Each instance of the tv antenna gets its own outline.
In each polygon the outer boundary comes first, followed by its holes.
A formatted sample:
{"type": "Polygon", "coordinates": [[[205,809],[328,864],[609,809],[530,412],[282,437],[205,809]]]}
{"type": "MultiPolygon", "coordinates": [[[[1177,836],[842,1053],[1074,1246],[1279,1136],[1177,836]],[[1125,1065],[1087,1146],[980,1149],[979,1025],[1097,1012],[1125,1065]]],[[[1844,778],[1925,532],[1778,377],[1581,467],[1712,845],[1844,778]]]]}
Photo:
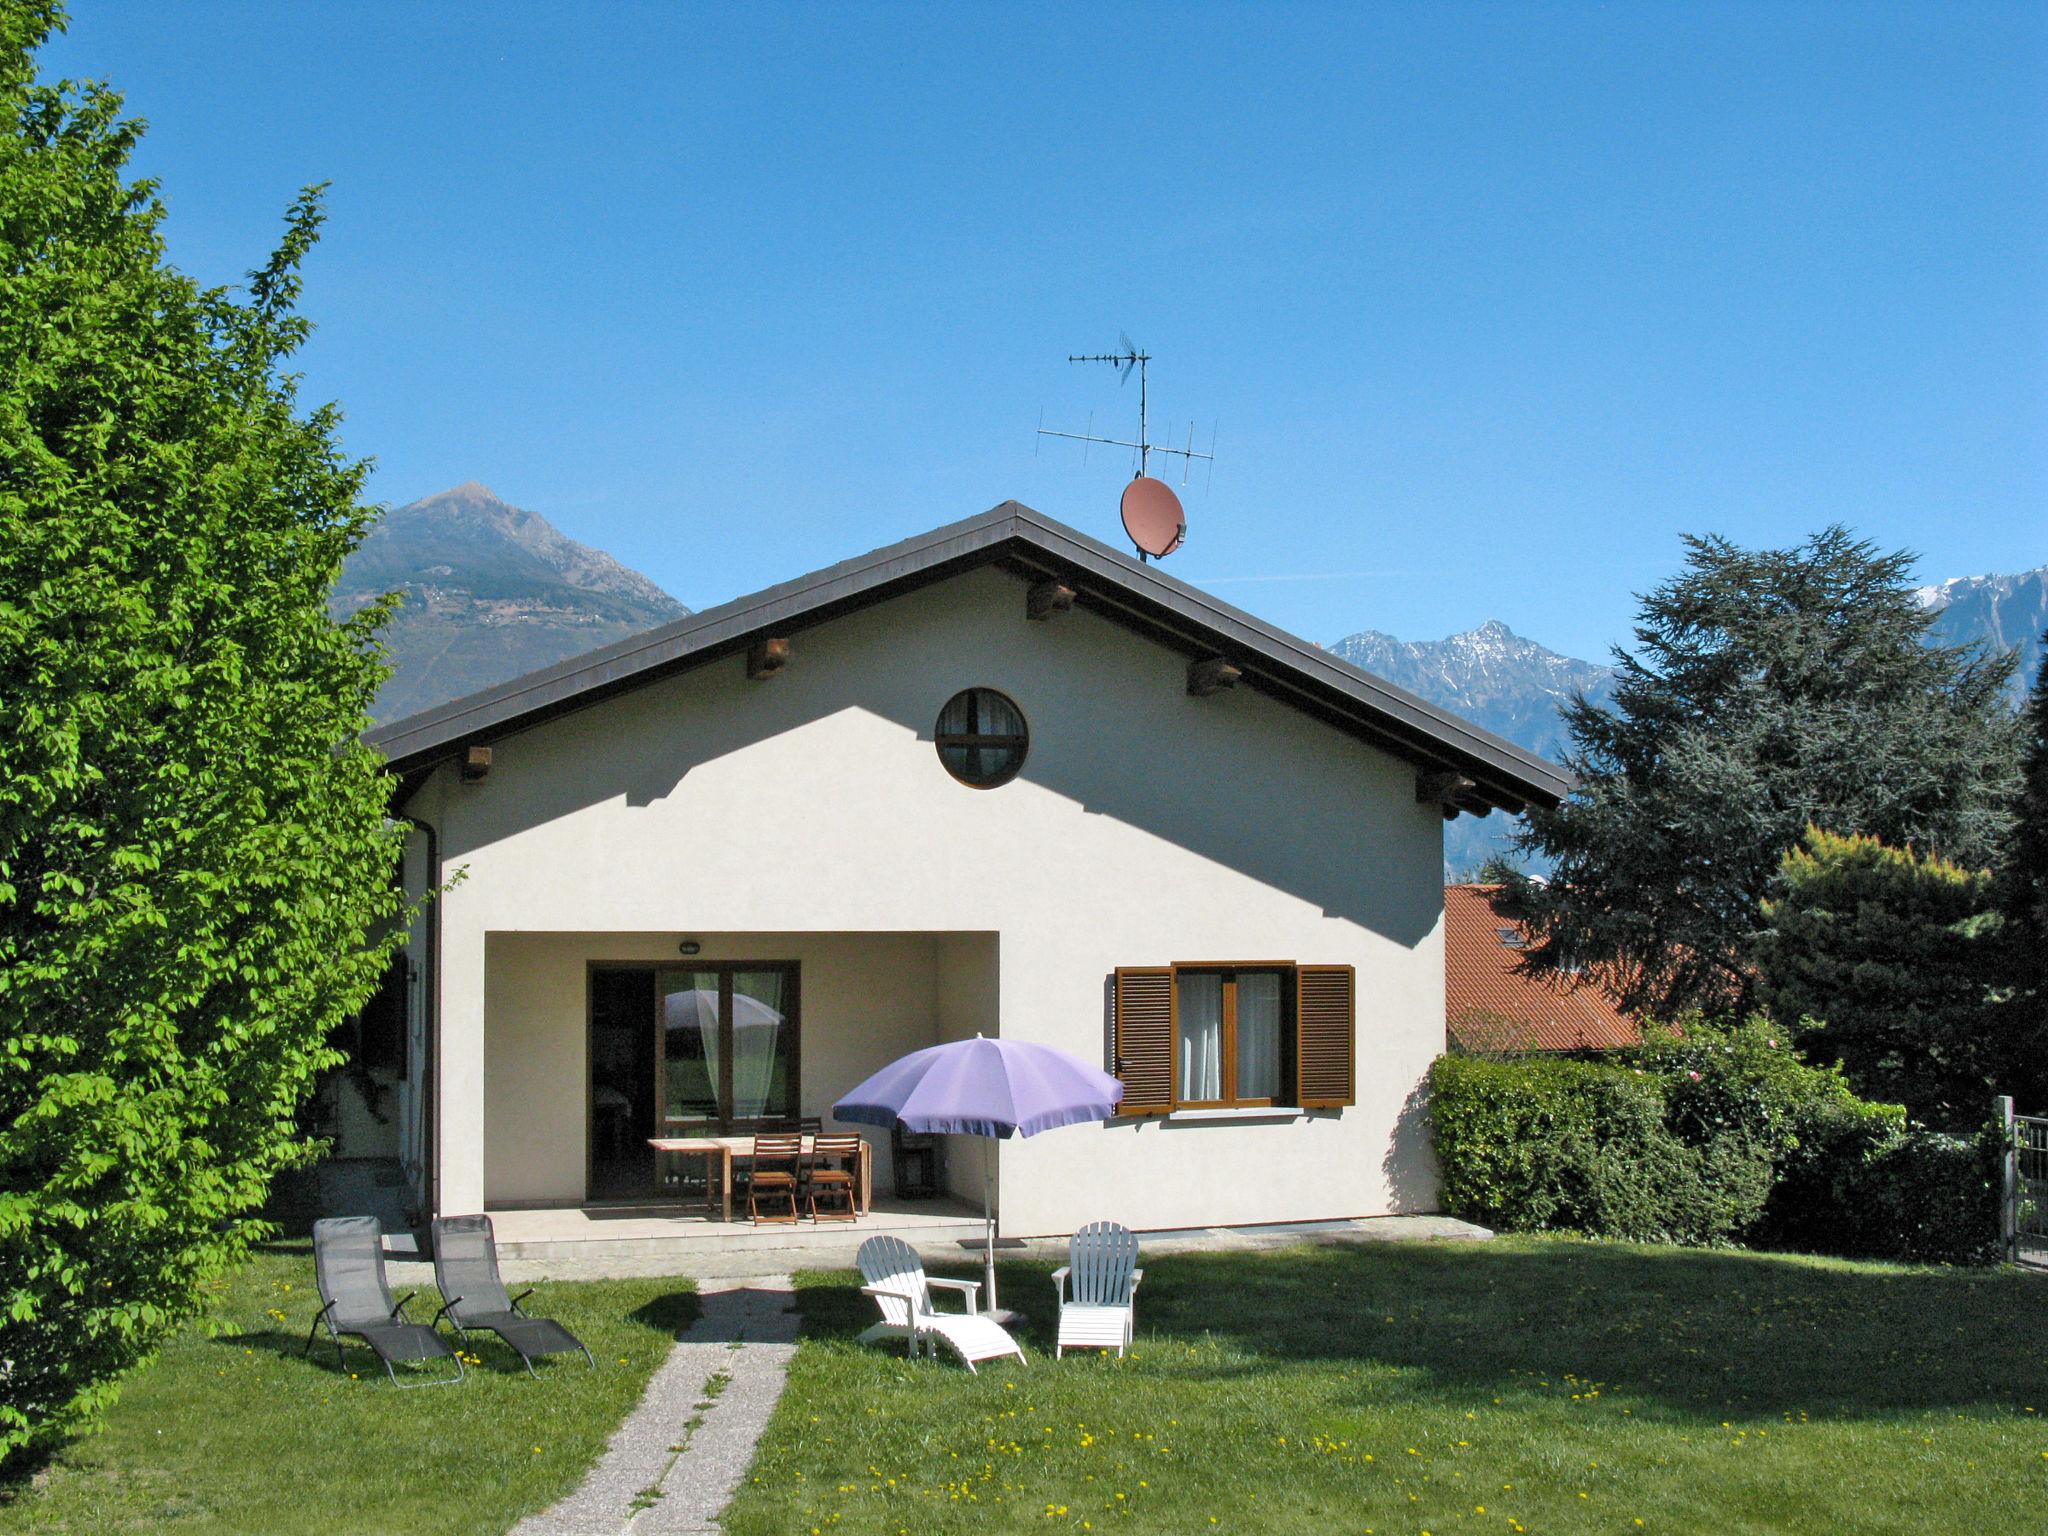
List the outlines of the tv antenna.
{"type": "Polygon", "coordinates": [[[1147,367],[1152,355],[1139,350],[1126,333],[1120,333],[1120,352],[1109,354],[1068,355],[1069,363],[1108,363],[1118,368],[1120,386],[1136,371],[1140,381],[1140,423],[1136,440],[1113,439],[1088,432],[1080,434],[1038,427],[1038,435],[1127,448],[1136,451],[1136,472],[1122,499],[1123,522],[1142,560],[1160,558],[1178,548],[1185,538],[1185,521],[1178,498],[1166,484],[1148,477],[1149,457],[1154,453],[1181,457],[1184,488],[1194,460],[1207,462],[1213,477],[1215,437],[1213,428],[1210,452],[1194,450],[1194,424],[1190,422],[1186,447],[1152,442],[1149,436],[1149,397],[1147,367]]]}

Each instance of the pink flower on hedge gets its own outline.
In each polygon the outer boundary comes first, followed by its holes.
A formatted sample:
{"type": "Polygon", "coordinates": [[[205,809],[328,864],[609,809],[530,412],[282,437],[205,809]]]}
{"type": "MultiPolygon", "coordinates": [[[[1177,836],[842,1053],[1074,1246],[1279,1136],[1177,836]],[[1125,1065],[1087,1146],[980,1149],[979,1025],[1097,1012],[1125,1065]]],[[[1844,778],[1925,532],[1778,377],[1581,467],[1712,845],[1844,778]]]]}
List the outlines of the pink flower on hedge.
{"type": "Polygon", "coordinates": [[[1688,1077],[1695,1082],[1700,1080],[1700,1073],[1696,1070],[1687,1072],[1688,1077]]]}

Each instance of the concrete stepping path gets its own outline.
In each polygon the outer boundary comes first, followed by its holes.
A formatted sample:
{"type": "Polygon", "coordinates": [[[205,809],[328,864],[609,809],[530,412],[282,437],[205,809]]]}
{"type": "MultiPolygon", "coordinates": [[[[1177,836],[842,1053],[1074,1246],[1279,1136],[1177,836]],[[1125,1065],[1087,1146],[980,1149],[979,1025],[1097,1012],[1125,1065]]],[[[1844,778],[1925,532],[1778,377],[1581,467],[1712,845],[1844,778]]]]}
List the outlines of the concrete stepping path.
{"type": "Polygon", "coordinates": [[[512,1536],[657,1536],[719,1532],[718,1517],[738,1489],[781,1393],[798,1331],[792,1285],[787,1275],[706,1282],[699,1290],[703,1310],[650,1380],[642,1399],[619,1427],[584,1484],[564,1501],[516,1526],[512,1536]]]}

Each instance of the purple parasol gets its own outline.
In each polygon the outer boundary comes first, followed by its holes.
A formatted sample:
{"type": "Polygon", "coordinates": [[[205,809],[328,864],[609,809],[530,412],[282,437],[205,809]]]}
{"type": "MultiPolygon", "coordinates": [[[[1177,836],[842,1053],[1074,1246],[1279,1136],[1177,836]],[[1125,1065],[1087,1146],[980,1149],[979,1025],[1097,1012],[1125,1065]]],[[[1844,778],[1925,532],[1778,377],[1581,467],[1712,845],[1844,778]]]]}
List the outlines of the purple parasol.
{"type": "MultiPolygon", "coordinates": [[[[1125,1084],[1067,1052],[1034,1042],[975,1037],[918,1050],[881,1069],[837,1102],[832,1112],[839,1121],[902,1128],[921,1134],[964,1134],[995,1138],[1029,1135],[1067,1125],[1104,1120],[1116,1112],[1125,1084]]],[[[994,1231],[988,1162],[984,1156],[986,1306],[993,1315],[997,1311],[993,1257],[994,1231]]]]}
{"type": "Polygon", "coordinates": [[[1124,1093],[1123,1083],[1065,1051],[1025,1041],[979,1037],[921,1049],[883,1068],[839,1100],[832,1112],[839,1120],[887,1127],[899,1124],[915,1133],[966,1134],[1004,1138],[1110,1117],[1124,1093]]]}

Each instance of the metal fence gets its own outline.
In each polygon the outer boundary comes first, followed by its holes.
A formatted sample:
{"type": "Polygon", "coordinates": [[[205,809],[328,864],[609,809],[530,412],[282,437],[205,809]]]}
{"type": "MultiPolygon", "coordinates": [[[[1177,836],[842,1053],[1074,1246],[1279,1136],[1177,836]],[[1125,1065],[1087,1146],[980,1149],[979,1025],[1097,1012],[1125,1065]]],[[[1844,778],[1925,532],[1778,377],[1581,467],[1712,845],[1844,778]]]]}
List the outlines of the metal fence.
{"type": "Polygon", "coordinates": [[[2015,1114],[2010,1098],[1999,1099],[1999,1110],[2008,1131],[2005,1176],[2004,1235],[2008,1257],[2017,1262],[2048,1267],[2048,1118],[2015,1114]]]}

